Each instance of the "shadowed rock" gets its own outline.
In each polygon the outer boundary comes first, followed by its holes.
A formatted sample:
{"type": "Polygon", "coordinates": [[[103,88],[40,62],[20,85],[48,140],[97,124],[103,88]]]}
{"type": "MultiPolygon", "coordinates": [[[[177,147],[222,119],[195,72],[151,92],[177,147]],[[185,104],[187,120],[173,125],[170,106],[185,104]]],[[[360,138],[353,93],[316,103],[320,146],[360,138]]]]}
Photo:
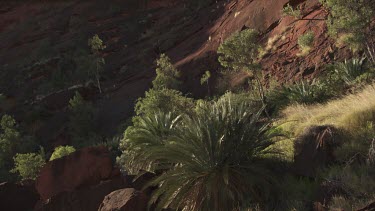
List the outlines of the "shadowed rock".
{"type": "Polygon", "coordinates": [[[313,178],[316,174],[317,169],[318,169],[334,162],[335,158],[333,153],[335,148],[339,147],[339,137],[338,130],[332,126],[326,126],[313,126],[306,129],[303,134],[296,139],[294,145],[294,171],[297,175],[309,177],[313,178]]]}
{"type": "Polygon", "coordinates": [[[35,205],[39,199],[39,196],[34,187],[33,184],[29,185],[16,184],[8,182],[5,182],[0,184],[0,210],[13,211],[21,211],[32,210],[35,205]]]}
{"type": "Polygon", "coordinates": [[[35,211],[96,211],[102,202],[105,196],[115,190],[129,186],[124,181],[119,174],[118,176],[109,180],[100,182],[99,184],[84,188],[71,191],[62,192],[52,197],[48,200],[44,202],[40,201],[38,205],[36,206],[35,211]]]}
{"type": "Polygon", "coordinates": [[[72,191],[76,189],[93,185],[98,184],[100,181],[109,179],[115,173],[109,151],[104,147],[89,147],[77,151],[65,157],[48,162],[41,170],[36,182],[36,188],[41,196],[42,200],[46,200],[64,191],[72,191]]]}
{"type": "Polygon", "coordinates": [[[147,210],[148,198],[148,196],[142,192],[132,188],[125,188],[127,189],[123,189],[115,191],[106,196],[103,202],[100,206],[98,211],[115,211],[113,210],[120,211],[143,211],[147,210]]]}

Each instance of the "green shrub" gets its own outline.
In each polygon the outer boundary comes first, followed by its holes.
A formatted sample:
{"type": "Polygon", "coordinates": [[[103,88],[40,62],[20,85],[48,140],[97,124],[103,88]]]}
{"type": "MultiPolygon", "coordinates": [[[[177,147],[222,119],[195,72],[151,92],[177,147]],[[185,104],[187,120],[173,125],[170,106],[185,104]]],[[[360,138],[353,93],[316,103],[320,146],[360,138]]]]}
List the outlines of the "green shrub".
{"type": "Polygon", "coordinates": [[[156,72],[157,76],[156,77],[153,81],[153,88],[156,89],[174,89],[178,90],[181,86],[181,82],[179,81],[180,73],[173,65],[170,60],[165,54],[161,54],[159,59],[157,61],[157,67],[156,72]]]}
{"type": "Polygon", "coordinates": [[[304,56],[308,54],[311,50],[312,46],[313,48],[314,36],[315,36],[313,32],[308,32],[302,35],[298,38],[298,44],[301,51],[300,56],[304,56]]]}
{"type": "Polygon", "coordinates": [[[159,110],[166,113],[169,112],[179,115],[182,114],[187,114],[192,112],[195,106],[195,101],[191,98],[185,97],[182,93],[176,90],[170,89],[160,89],[162,90],[155,89],[151,89],[145,93],[145,97],[137,100],[135,107],[135,112],[138,116],[143,115],[150,115],[159,111],[159,110]]]}
{"type": "Polygon", "coordinates": [[[200,82],[202,86],[205,82],[207,84],[208,94],[209,95],[210,93],[209,80],[211,77],[211,73],[208,71],[206,71],[202,76],[200,82]]]}
{"type": "Polygon", "coordinates": [[[285,94],[289,100],[289,102],[301,103],[306,104],[311,104],[325,101],[328,97],[326,93],[326,88],[324,84],[317,80],[312,80],[314,81],[301,81],[294,84],[295,85],[287,86],[284,90],[285,94]]]}
{"type": "Polygon", "coordinates": [[[347,44],[354,50],[363,49],[365,42],[368,37],[372,37],[368,33],[370,24],[374,14],[374,5],[372,0],[360,0],[362,1],[354,0],[321,0],[324,6],[329,9],[330,15],[327,21],[328,30],[330,35],[336,38],[338,37],[343,44],[347,44]]]}
{"type": "Polygon", "coordinates": [[[265,103],[263,86],[260,80],[261,72],[261,67],[257,60],[260,53],[261,46],[258,40],[259,33],[253,29],[246,29],[233,35],[226,40],[219,47],[217,51],[219,55],[218,59],[222,66],[231,69],[235,71],[246,71],[250,77],[249,78],[249,82],[253,82],[254,78],[256,83],[256,88],[259,92],[260,96],[264,104],[265,103]]]}
{"type": "Polygon", "coordinates": [[[127,130],[123,142],[125,146],[122,160],[126,162],[125,169],[131,169],[135,172],[142,170],[165,172],[152,181],[149,185],[158,187],[151,199],[150,203],[157,202],[158,209],[168,207],[175,209],[198,210],[232,210],[245,206],[245,202],[252,204],[267,202],[269,205],[273,199],[277,198],[278,182],[273,176],[273,164],[278,153],[268,148],[274,144],[273,138],[277,135],[271,126],[264,120],[260,121],[261,110],[257,110],[251,105],[245,102],[235,104],[231,103],[232,97],[229,96],[212,104],[201,105],[196,115],[184,115],[175,117],[169,113],[158,113],[148,116],[142,116],[139,125],[127,130]]]}
{"type": "Polygon", "coordinates": [[[266,98],[267,108],[274,114],[278,114],[278,110],[279,111],[288,105],[290,102],[288,95],[289,91],[287,87],[288,86],[283,85],[283,86],[272,88],[267,89],[266,98]]]}
{"type": "Polygon", "coordinates": [[[96,122],[96,112],[93,106],[90,102],[85,101],[81,95],[77,91],[75,95],[69,102],[69,112],[70,110],[68,126],[69,133],[71,137],[73,145],[78,148],[85,146],[90,145],[96,142],[98,138],[96,131],[97,127],[96,122]]]}
{"type": "Polygon", "coordinates": [[[8,115],[4,115],[1,120],[1,128],[2,132],[0,135],[0,151],[1,149],[0,158],[0,163],[2,163],[6,160],[12,157],[13,157],[14,150],[18,148],[21,143],[21,135],[19,131],[18,130],[18,126],[15,121],[12,117],[8,115]]]}
{"type": "Polygon", "coordinates": [[[13,166],[13,157],[18,153],[23,153],[33,151],[36,149],[37,145],[35,141],[32,136],[27,136],[22,129],[16,122],[13,117],[7,115],[3,115],[0,124],[1,128],[0,135],[0,181],[6,181],[14,180],[9,172],[13,166]]]}
{"type": "Polygon", "coordinates": [[[258,36],[259,36],[258,32],[252,29],[248,29],[234,34],[226,40],[220,45],[218,49],[219,59],[220,64],[224,67],[230,68],[234,70],[244,70],[251,71],[259,69],[259,65],[256,60],[259,53],[260,45],[258,41],[258,36]]]}
{"type": "Polygon", "coordinates": [[[348,85],[353,85],[357,82],[356,79],[360,76],[366,72],[364,65],[365,57],[364,57],[360,59],[354,58],[350,60],[345,60],[344,62],[336,63],[334,67],[335,67],[334,71],[337,76],[348,85]]]}
{"type": "Polygon", "coordinates": [[[201,85],[205,83],[209,84],[208,83],[209,78],[210,80],[211,74],[209,71],[206,71],[202,76],[200,81],[201,85]]]}
{"type": "Polygon", "coordinates": [[[14,173],[18,173],[24,181],[25,180],[30,179],[35,180],[37,177],[41,168],[42,168],[45,163],[45,161],[42,155],[40,154],[32,153],[28,153],[26,154],[17,154],[14,158],[14,165],[15,163],[14,169],[12,169],[13,174],[14,173]]]}
{"type": "Polygon", "coordinates": [[[282,10],[283,17],[284,16],[291,16],[297,19],[301,18],[301,11],[299,9],[295,9],[288,3],[282,10]]]}
{"type": "Polygon", "coordinates": [[[60,147],[56,147],[50,158],[50,161],[66,156],[76,151],[74,147],[70,146],[58,146],[60,147]]]}

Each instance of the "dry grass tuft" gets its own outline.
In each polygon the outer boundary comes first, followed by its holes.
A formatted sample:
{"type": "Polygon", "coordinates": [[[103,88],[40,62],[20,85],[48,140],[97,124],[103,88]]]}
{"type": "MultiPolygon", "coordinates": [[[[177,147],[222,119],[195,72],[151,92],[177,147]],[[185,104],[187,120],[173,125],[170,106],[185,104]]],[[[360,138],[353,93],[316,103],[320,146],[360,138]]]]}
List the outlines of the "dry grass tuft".
{"type": "Polygon", "coordinates": [[[331,101],[325,104],[307,105],[296,104],[289,106],[282,112],[283,118],[281,119],[282,127],[285,131],[289,132],[294,136],[300,135],[305,128],[314,125],[333,125],[339,128],[345,129],[345,130],[354,134],[359,128],[363,128],[369,122],[375,122],[375,84],[368,86],[359,93],[349,95],[341,99],[331,101]]]}

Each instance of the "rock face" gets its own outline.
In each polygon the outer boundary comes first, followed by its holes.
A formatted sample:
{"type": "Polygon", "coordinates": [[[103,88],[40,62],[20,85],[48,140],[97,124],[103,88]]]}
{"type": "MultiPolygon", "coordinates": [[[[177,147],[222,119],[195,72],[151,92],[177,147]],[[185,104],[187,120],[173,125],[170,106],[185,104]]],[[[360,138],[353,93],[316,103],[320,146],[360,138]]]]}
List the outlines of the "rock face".
{"type": "Polygon", "coordinates": [[[314,127],[307,128],[301,136],[297,138],[294,144],[294,148],[295,152],[294,157],[294,170],[297,175],[309,177],[315,177],[316,170],[320,167],[322,167],[330,163],[334,162],[335,159],[333,153],[334,149],[339,146],[340,142],[340,138],[337,129],[331,126],[312,126],[314,127]]]}
{"type": "MultiPolygon", "coordinates": [[[[100,105],[99,112],[100,131],[106,134],[114,134],[118,125],[133,114],[134,102],[148,90],[155,75],[155,66],[153,62],[161,53],[166,53],[183,74],[186,91],[198,97],[206,94],[208,89],[200,84],[200,79],[205,70],[212,70],[213,76],[219,75],[214,71],[219,69],[216,52],[219,45],[233,33],[246,28],[257,29],[261,33],[260,42],[267,51],[259,60],[265,76],[283,82],[290,82],[303,78],[311,78],[323,71],[325,65],[335,59],[339,60],[345,57],[345,49],[337,48],[326,34],[327,29],[324,20],[328,14],[317,0],[218,0],[189,16],[184,1],[168,0],[149,0],[149,7],[158,9],[146,11],[137,10],[140,0],[107,1],[68,1],[46,4],[39,2],[0,4],[0,37],[3,41],[0,45],[0,61],[0,65],[4,70],[3,82],[0,81],[0,87],[3,94],[14,98],[5,111],[18,111],[21,120],[27,114],[20,111],[29,111],[31,104],[44,105],[53,114],[42,121],[37,135],[53,143],[67,120],[61,117],[73,90],[66,90],[55,94],[41,93],[47,97],[37,101],[39,94],[31,91],[36,89],[53,75],[67,56],[60,53],[72,54],[78,47],[86,47],[87,39],[94,34],[98,34],[107,46],[104,52],[106,62],[104,74],[103,89],[108,98],[96,98],[101,95],[95,92],[91,99],[98,99],[100,105]],[[308,56],[298,57],[298,37],[308,31],[315,32],[314,47],[308,56]],[[282,8],[287,4],[301,8],[303,20],[282,16],[282,8]],[[25,78],[25,80],[14,83],[17,78],[25,78]],[[27,27],[23,25],[26,21],[30,23],[27,27]],[[45,53],[49,48],[54,51],[45,53]],[[268,40],[272,44],[267,46],[268,40]],[[26,78],[24,72],[28,73],[26,78]],[[18,73],[21,77],[16,77],[18,73]]],[[[219,82],[213,77],[212,86],[219,82]]],[[[237,79],[230,83],[236,86],[237,79]]]]}
{"type": "Polygon", "coordinates": [[[35,205],[39,199],[39,196],[36,191],[33,185],[29,186],[28,186],[6,182],[0,184],[0,210],[13,211],[23,211],[32,210],[35,205]]]}
{"type": "Polygon", "coordinates": [[[64,191],[72,191],[78,188],[85,187],[92,185],[98,184],[100,181],[109,179],[115,173],[115,169],[113,167],[109,151],[104,147],[88,147],[73,153],[68,156],[48,162],[41,170],[40,174],[36,181],[36,188],[41,196],[42,200],[46,200],[64,191]]]}
{"type": "Polygon", "coordinates": [[[103,210],[116,210],[108,208],[109,206],[117,207],[121,210],[130,210],[132,211],[145,210],[148,202],[148,196],[152,190],[150,188],[143,192],[137,191],[142,189],[145,184],[155,176],[150,173],[146,173],[134,181],[135,177],[130,175],[122,176],[119,170],[113,167],[109,151],[104,147],[89,147],[77,151],[65,157],[48,162],[42,169],[36,183],[36,187],[42,198],[35,207],[35,211],[97,211],[102,202],[103,210]]]}
{"type": "Polygon", "coordinates": [[[99,207],[99,211],[143,211],[147,210],[148,198],[148,196],[142,192],[132,188],[125,188],[127,189],[123,189],[115,191],[106,196],[103,202],[99,207]]]}

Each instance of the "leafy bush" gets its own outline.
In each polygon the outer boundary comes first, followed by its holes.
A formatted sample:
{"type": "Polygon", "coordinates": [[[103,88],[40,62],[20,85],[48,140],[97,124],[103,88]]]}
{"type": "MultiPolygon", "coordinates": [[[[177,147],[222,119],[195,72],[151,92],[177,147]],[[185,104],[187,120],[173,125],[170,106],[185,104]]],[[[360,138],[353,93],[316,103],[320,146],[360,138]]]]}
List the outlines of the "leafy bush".
{"type": "Polygon", "coordinates": [[[209,84],[208,83],[209,78],[210,80],[211,74],[209,71],[206,71],[202,76],[200,81],[201,85],[205,83],[209,84]]]}
{"type": "Polygon", "coordinates": [[[264,88],[260,80],[261,71],[257,71],[262,68],[261,67],[257,60],[260,53],[261,47],[258,41],[259,34],[256,30],[252,29],[246,29],[229,37],[225,42],[220,45],[217,51],[219,55],[218,59],[222,66],[237,71],[241,70],[247,72],[248,76],[249,82],[253,82],[254,79],[256,83],[256,89],[258,90],[263,103],[265,104],[264,88]]]}
{"type": "Polygon", "coordinates": [[[328,8],[330,12],[330,15],[327,21],[328,30],[330,35],[334,37],[338,37],[340,41],[344,43],[349,45],[353,50],[357,50],[363,48],[365,43],[366,39],[370,37],[368,33],[369,27],[374,14],[374,5],[372,0],[360,0],[362,1],[354,0],[321,0],[324,6],[328,8]]]}
{"type": "Polygon", "coordinates": [[[179,81],[180,73],[173,65],[170,60],[165,54],[161,54],[159,59],[157,61],[157,67],[156,72],[157,76],[156,77],[153,81],[153,88],[156,89],[174,89],[178,90],[180,88],[181,82],[179,81]]]}
{"type": "Polygon", "coordinates": [[[245,201],[253,204],[275,199],[277,186],[277,180],[272,175],[274,168],[271,167],[277,152],[269,148],[274,144],[273,138],[277,135],[268,122],[260,121],[261,110],[253,110],[252,106],[245,102],[231,104],[232,96],[228,96],[216,102],[201,105],[196,115],[182,115],[176,117],[168,113],[159,112],[148,116],[142,116],[139,125],[128,129],[122,142],[125,146],[122,160],[126,162],[125,169],[131,169],[135,172],[142,170],[164,172],[148,185],[159,187],[154,193],[150,203],[157,202],[159,208],[168,207],[175,209],[198,210],[232,210],[244,206],[245,201]]]}
{"type": "Polygon", "coordinates": [[[58,146],[60,147],[56,147],[50,158],[50,161],[66,156],[76,151],[74,147],[70,146],[58,146]]]}
{"type": "Polygon", "coordinates": [[[326,88],[324,84],[317,80],[314,80],[310,82],[308,81],[301,81],[294,84],[285,88],[284,89],[287,94],[287,98],[289,99],[289,102],[293,102],[306,104],[310,104],[325,101],[328,97],[326,93],[326,88]]]}
{"type": "Polygon", "coordinates": [[[207,84],[208,94],[209,95],[210,93],[209,80],[211,77],[211,73],[208,71],[206,71],[202,76],[200,82],[202,86],[205,82],[207,84]]]}
{"type": "Polygon", "coordinates": [[[45,163],[45,161],[42,155],[40,154],[32,153],[29,153],[25,154],[17,154],[14,158],[14,162],[15,166],[12,170],[13,173],[18,173],[24,181],[25,180],[30,179],[35,180],[37,177],[41,168],[42,168],[45,163]]]}
{"type": "Polygon", "coordinates": [[[12,117],[8,115],[4,115],[1,120],[1,128],[2,132],[0,135],[0,151],[1,149],[0,158],[0,162],[1,164],[6,163],[10,158],[11,160],[17,148],[18,148],[21,143],[21,135],[18,130],[16,122],[12,117]]]}
{"type": "Polygon", "coordinates": [[[234,34],[226,40],[219,46],[218,51],[219,57],[219,61],[223,67],[230,68],[234,70],[241,70],[243,69],[248,71],[252,71],[260,68],[256,60],[259,53],[260,45],[258,41],[258,36],[259,36],[258,32],[252,29],[248,29],[234,34]]]}
{"type": "Polygon", "coordinates": [[[282,10],[283,16],[291,16],[297,19],[301,18],[301,11],[299,9],[295,9],[288,3],[282,10]]]}
{"type": "Polygon", "coordinates": [[[272,113],[277,113],[279,110],[292,103],[311,104],[324,102],[331,97],[331,93],[330,93],[326,84],[321,82],[317,80],[310,81],[301,81],[291,85],[284,85],[278,88],[272,88],[267,90],[266,94],[266,98],[267,106],[274,112],[272,113]]]}
{"type": "Polygon", "coordinates": [[[8,115],[4,115],[1,119],[0,148],[0,181],[12,179],[9,174],[9,170],[13,167],[13,156],[17,153],[21,153],[33,150],[36,144],[31,140],[27,138],[23,137],[19,130],[18,126],[16,122],[12,117],[8,115]]]}
{"type": "Polygon", "coordinates": [[[313,32],[308,32],[302,35],[298,38],[298,44],[300,48],[301,52],[299,55],[300,56],[304,56],[308,54],[311,50],[312,46],[313,48],[314,36],[315,36],[313,32]]]}
{"type": "Polygon", "coordinates": [[[98,137],[95,131],[96,129],[96,111],[91,103],[85,101],[81,95],[77,91],[75,95],[69,102],[69,108],[70,112],[68,125],[69,133],[72,139],[73,145],[79,148],[83,146],[89,145],[97,141],[98,137]]]}
{"type": "Polygon", "coordinates": [[[170,89],[163,89],[159,90],[155,89],[151,89],[145,93],[145,97],[138,99],[135,108],[135,112],[138,116],[141,115],[151,115],[159,111],[159,110],[166,113],[170,112],[178,115],[191,113],[195,106],[195,101],[191,98],[185,97],[182,93],[176,90],[170,89]]]}

